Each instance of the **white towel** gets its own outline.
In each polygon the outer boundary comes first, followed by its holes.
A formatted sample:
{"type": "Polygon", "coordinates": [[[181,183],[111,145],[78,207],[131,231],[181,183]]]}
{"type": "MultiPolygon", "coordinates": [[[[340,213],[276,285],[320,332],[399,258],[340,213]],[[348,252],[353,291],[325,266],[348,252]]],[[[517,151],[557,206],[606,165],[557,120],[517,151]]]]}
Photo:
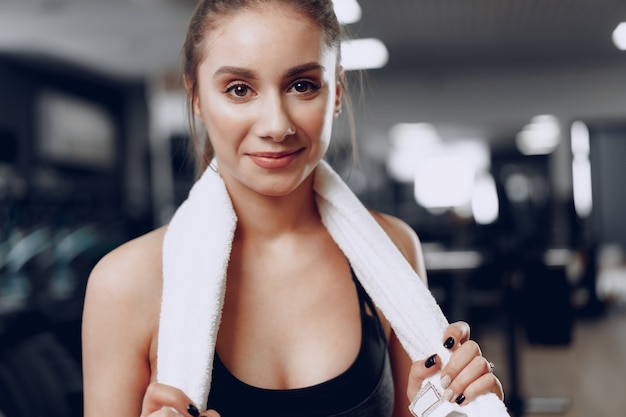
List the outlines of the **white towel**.
{"type": "MultiPolygon", "coordinates": [[[[226,286],[226,273],[237,220],[229,195],[220,175],[208,168],[192,188],[188,198],[177,210],[169,225],[163,243],[163,289],[157,353],[157,378],[159,382],[177,387],[187,394],[198,406],[205,407],[210,389],[214,352],[226,286]]],[[[437,352],[445,364],[451,355],[442,345],[443,332],[448,322],[428,289],[369,212],[327,163],[321,162],[315,172],[314,186],[319,211],[323,222],[333,239],[344,253],[364,288],[389,321],[400,341],[412,360],[422,359],[437,352]]],[[[433,407],[424,407],[424,401],[437,400],[442,390],[438,374],[425,382],[422,405],[416,406],[429,409],[415,412],[420,417],[442,417],[446,416],[491,417],[508,416],[504,404],[493,394],[486,394],[463,407],[451,403],[438,401],[433,407]]]]}

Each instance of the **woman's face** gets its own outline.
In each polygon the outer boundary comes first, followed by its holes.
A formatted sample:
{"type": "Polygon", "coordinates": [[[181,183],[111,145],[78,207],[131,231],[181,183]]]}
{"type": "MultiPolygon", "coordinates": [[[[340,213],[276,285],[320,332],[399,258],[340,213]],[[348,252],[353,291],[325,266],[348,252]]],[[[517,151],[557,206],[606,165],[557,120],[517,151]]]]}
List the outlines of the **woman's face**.
{"type": "Polygon", "coordinates": [[[333,118],[340,105],[341,90],[336,76],[337,52],[324,44],[321,29],[302,14],[290,7],[272,5],[259,9],[247,9],[222,19],[208,34],[206,40],[206,56],[198,71],[198,98],[194,104],[196,114],[205,127],[214,149],[220,172],[230,189],[242,186],[264,195],[273,196],[286,195],[297,188],[311,173],[324,155],[329,145],[333,118]]]}

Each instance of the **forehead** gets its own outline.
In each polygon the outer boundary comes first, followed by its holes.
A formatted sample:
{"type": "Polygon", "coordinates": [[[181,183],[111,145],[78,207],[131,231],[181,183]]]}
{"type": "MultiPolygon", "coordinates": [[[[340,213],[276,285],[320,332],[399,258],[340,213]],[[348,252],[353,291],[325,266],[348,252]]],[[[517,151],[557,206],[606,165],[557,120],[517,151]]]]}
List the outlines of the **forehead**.
{"type": "Polygon", "coordinates": [[[325,67],[333,67],[336,63],[337,52],[325,44],[322,29],[306,15],[291,6],[278,3],[272,3],[254,7],[250,7],[218,19],[205,38],[205,55],[204,64],[211,66],[234,65],[259,69],[280,66],[288,67],[308,62],[318,62],[325,67]]]}

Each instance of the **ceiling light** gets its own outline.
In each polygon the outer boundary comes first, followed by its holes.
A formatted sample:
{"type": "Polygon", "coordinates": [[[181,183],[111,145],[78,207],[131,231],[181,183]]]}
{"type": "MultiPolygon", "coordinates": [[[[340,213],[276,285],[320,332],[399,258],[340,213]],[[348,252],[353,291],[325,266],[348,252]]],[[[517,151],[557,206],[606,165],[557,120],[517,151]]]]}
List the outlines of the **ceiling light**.
{"type": "Polygon", "coordinates": [[[440,149],[442,141],[434,126],[428,123],[398,123],[391,128],[389,132],[389,136],[391,147],[387,160],[387,170],[391,177],[398,181],[410,183],[414,181],[416,167],[419,163],[420,159],[440,149]]]}
{"type": "Polygon", "coordinates": [[[388,52],[383,42],[378,39],[372,38],[365,38],[363,39],[358,39],[343,41],[341,45],[342,65],[345,70],[374,69],[384,67],[388,61],[388,52]]]}
{"type": "Polygon", "coordinates": [[[572,154],[575,155],[588,156],[590,152],[590,148],[589,131],[587,126],[584,122],[580,121],[574,121],[571,126],[571,146],[572,154]]]}
{"type": "Polygon", "coordinates": [[[593,206],[591,169],[589,157],[590,150],[589,131],[587,125],[581,121],[574,121],[571,127],[571,146],[573,158],[572,163],[572,181],[575,210],[579,217],[584,218],[588,217],[591,213],[593,206]]]}
{"type": "Polygon", "coordinates": [[[497,191],[495,181],[491,174],[487,173],[483,173],[477,176],[474,185],[471,202],[472,213],[477,224],[490,224],[497,220],[499,213],[499,204],[497,191]]]}
{"type": "Polygon", "coordinates": [[[552,115],[540,115],[534,117],[529,124],[524,127],[522,131],[517,134],[516,139],[516,144],[521,153],[527,155],[544,155],[553,152],[560,142],[560,125],[558,119],[552,115]]]}
{"type": "Polygon", "coordinates": [[[335,13],[340,23],[345,24],[350,24],[358,22],[361,18],[362,12],[361,8],[356,0],[333,0],[335,13]]]}
{"type": "Polygon", "coordinates": [[[416,166],[415,174],[414,195],[417,203],[426,208],[450,208],[465,205],[471,202],[472,191],[475,177],[475,166],[460,154],[451,152],[443,153],[439,155],[433,155],[429,158],[422,160],[420,164],[416,166]]]}
{"type": "Polygon", "coordinates": [[[593,206],[592,181],[590,161],[587,157],[574,156],[572,163],[572,170],[573,192],[575,210],[579,217],[584,218],[588,217],[591,213],[593,206]]]}
{"type": "Polygon", "coordinates": [[[621,50],[626,50],[626,22],[620,22],[614,30],[612,34],[612,39],[616,47],[621,50]]]}
{"type": "Polygon", "coordinates": [[[398,123],[391,128],[389,133],[391,145],[399,149],[410,149],[423,150],[441,143],[441,139],[434,126],[428,123],[398,123]]]}
{"type": "Polygon", "coordinates": [[[490,161],[489,149],[485,141],[466,139],[455,142],[449,142],[438,146],[439,150],[426,155],[422,155],[416,160],[414,170],[415,174],[414,193],[417,203],[428,209],[439,208],[457,208],[471,205],[475,177],[480,173],[488,169],[490,161]]]}

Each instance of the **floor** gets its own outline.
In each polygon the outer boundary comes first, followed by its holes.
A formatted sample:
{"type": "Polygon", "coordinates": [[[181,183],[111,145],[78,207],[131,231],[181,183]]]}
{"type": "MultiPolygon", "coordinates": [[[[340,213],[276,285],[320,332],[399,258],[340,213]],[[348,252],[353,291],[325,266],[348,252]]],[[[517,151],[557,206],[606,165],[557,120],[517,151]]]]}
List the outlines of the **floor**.
{"type": "MultiPolygon", "coordinates": [[[[573,327],[572,342],[564,346],[549,346],[531,345],[521,332],[518,332],[519,364],[518,390],[526,409],[521,415],[541,417],[548,416],[581,417],[617,417],[626,415],[626,305],[618,304],[610,307],[605,314],[598,318],[577,319],[573,327]],[[563,410],[559,410],[562,405],[566,405],[563,410]]],[[[496,364],[496,373],[502,381],[506,392],[511,387],[507,362],[507,344],[502,332],[481,332],[479,341],[483,349],[483,355],[496,364]]]]}

